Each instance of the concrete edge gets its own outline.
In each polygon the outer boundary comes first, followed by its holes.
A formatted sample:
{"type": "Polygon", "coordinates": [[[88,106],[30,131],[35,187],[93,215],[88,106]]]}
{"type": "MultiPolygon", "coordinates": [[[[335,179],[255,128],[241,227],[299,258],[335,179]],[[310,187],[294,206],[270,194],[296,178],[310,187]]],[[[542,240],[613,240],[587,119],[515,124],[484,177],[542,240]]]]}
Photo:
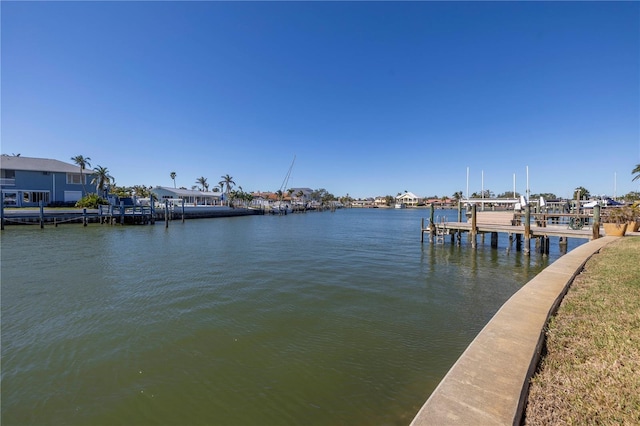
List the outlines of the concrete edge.
{"type": "Polygon", "coordinates": [[[536,371],[545,337],[545,331],[548,320],[557,310],[570,285],[592,256],[618,237],[603,237],[580,246],[555,261],[518,290],[498,311],[471,343],[441,381],[411,422],[412,426],[440,424],[520,424],[526,404],[530,379],[536,371]]]}

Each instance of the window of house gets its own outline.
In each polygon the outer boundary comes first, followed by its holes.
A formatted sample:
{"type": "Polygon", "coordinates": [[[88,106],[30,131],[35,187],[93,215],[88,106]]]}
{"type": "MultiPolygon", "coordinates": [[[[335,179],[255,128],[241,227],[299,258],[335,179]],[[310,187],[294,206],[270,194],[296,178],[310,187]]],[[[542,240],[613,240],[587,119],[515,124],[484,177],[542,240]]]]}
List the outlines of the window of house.
{"type": "Polygon", "coordinates": [[[2,169],[0,173],[0,177],[3,178],[11,179],[15,179],[15,170],[6,169],[2,169]]]}
{"type": "Polygon", "coordinates": [[[39,203],[41,200],[45,204],[49,203],[49,191],[23,191],[23,203],[39,203]]]}
{"type": "Polygon", "coordinates": [[[85,182],[84,182],[86,185],[86,175],[82,175],[78,173],[67,173],[67,184],[82,184],[82,178],[84,178],[85,182]]]}
{"type": "Polygon", "coordinates": [[[5,205],[10,206],[16,206],[17,204],[17,193],[15,192],[5,192],[1,195],[3,195],[3,201],[5,205]]]}

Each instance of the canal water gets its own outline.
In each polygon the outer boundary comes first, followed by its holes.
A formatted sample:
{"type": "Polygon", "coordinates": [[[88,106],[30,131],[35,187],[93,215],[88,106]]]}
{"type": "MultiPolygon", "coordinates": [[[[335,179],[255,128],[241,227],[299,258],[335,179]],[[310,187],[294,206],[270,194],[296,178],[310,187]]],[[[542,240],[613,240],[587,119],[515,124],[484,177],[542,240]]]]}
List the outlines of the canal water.
{"type": "MultiPolygon", "coordinates": [[[[152,226],[67,225],[58,227],[10,226],[1,235],[2,424],[87,424],[96,425],[131,424],[406,425],[473,338],[500,307],[519,288],[560,255],[555,243],[549,256],[508,251],[503,239],[498,249],[491,249],[489,239],[474,251],[464,237],[461,245],[420,243],[420,220],[429,210],[345,209],[332,212],[192,220],[152,226]]],[[[436,216],[454,219],[457,211],[438,211],[436,216]]],[[[581,242],[570,241],[569,250],[581,242]]]]}

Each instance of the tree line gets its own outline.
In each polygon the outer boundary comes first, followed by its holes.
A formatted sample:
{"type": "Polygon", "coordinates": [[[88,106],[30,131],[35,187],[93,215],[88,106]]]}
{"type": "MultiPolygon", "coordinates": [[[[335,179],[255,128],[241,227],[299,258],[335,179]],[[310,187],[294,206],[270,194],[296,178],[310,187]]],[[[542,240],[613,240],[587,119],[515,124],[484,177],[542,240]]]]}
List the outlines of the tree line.
{"type": "MultiPolygon", "coordinates": [[[[79,155],[70,158],[80,169],[81,181],[83,192],[83,199],[90,197],[90,204],[106,203],[107,192],[123,197],[135,195],[142,198],[152,197],[151,186],[137,185],[129,187],[119,187],[115,185],[115,180],[106,167],[98,165],[92,169],[93,177],[90,184],[96,186],[96,193],[87,195],[84,176],[85,170],[91,167],[91,158],[79,155]]],[[[222,175],[220,181],[212,188],[212,192],[223,192],[231,205],[235,200],[247,204],[251,202],[253,198],[252,194],[243,190],[241,186],[234,190],[236,184],[230,174],[222,175]]],[[[347,205],[355,200],[347,194],[341,197],[337,197],[322,188],[312,191],[309,198],[324,204],[339,201],[347,205]]],[[[470,193],[470,198],[518,198],[522,194],[512,191],[505,191],[497,195],[488,188],[482,191],[470,193]]],[[[210,185],[206,177],[202,176],[196,179],[195,184],[191,186],[192,191],[198,189],[204,192],[209,192],[210,185]]],[[[574,189],[574,198],[581,199],[589,199],[591,195],[590,190],[580,186],[574,189]]],[[[295,189],[289,189],[284,192],[280,190],[275,192],[281,199],[286,192],[290,198],[294,195],[299,198],[303,198],[304,194],[301,190],[294,194],[295,189]]],[[[632,202],[640,199],[640,192],[632,191],[621,197],[626,201],[632,202]]],[[[537,193],[531,194],[531,198],[537,198],[542,197],[547,200],[559,199],[554,193],[537,193]]],[[[640,180],[640,164],[637,164],[631,172],[633,176],[632,181],[640,180]]],[[[462,191],[455,191],[451,197],[456,202],[464,198],[462,191]]],[[[434,195],[430,197],[423,197],[423,202],[429,199],[439,199],[446,201],[450,197],[434,195]]],[[[387,194],[384,198],[387,205],[391,205],[395,201],[395,197],[387,194]]],[[[172,171],[169,175],[176,189],[176,172],[172,171]]],[[[78,204],[88,204],[82,200],[78,204]]]]}

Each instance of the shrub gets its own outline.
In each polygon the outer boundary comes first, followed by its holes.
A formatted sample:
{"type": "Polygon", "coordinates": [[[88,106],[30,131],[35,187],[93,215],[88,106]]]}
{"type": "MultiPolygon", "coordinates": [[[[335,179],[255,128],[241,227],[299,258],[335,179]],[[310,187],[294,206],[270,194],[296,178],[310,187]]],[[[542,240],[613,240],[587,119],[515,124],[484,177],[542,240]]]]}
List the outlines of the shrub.
{"type": "Polygon", "coordinates": [[[91,208],[96,209],[101,204],[108,204],[107,200],[103,199],[96,194],[94,192],[93,194],[89,194],[84,197],[75,204],[76,207],[85,208],[91,208]]]}

